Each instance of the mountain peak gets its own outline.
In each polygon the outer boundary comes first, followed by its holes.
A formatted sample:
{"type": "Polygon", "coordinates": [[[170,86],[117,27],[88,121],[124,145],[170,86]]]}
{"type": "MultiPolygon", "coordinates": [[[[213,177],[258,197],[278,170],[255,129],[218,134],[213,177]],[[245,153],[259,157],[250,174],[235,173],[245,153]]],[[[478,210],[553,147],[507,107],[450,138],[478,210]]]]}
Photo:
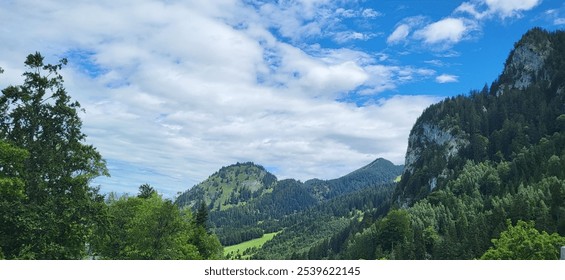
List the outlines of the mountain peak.
{"type": "Polygon", "coordinates": [[[257,197],[273,188],[277,181],[276,176],[268,172],[263,166],[255,164],[252,162],[239,163],[223,167],[205,180],[182,194],[177,199],[177,204],[182,207],[184,206],[193,207],[200,201],[204,201],[210,209],[220,210],[232,207],[236,205],[243,204],[257,197]]]}
{"type": "Polygon", "coordinates": [[[517,42],[506,61],[503,72],[500,78],[501,86],[497,93],[500,94],[505,90],[513,89],[525,89],[535,82],[537,79],[547,77],[547,73],[543,71],[547,59],[553,51],[553,47],[550,38],[550,33],[540,28],[533,28],[523,35],[521,39],[517,42]]]}
{"type": "Polygon", "coordinates": [[[386,159],[382,158],[377,158],[377,159],[365,166],[355,171],[364,170],[375,169],[385,167],[390,167],[395,165],[390,161],[386,159]]]}

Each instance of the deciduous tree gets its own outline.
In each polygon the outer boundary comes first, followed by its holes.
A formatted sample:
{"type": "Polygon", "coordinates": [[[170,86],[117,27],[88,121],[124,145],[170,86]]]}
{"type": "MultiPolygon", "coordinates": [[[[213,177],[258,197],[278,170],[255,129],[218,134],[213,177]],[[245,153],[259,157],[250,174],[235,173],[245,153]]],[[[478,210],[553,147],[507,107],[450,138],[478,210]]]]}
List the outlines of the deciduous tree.
{"type": "MultiPolygon", "coordinates": [[[[108,175],[104,160],[94,147],[85,143],[86,135],[81,132],[82,123],[78,114],[81,108],[79,103],[71,99],[63,85],[64,79],[58,72],[68,62],[63,58],[58,65],[45,64],[43,55],[36,53],[28,56],[25,62],[27,70],[23,75],[24,81],[22,85],[5,87],[0,96],[0,139],[13,146],[26,151],[28,156],[23,160],[21,171],[18,175],[18,185],[23,188],[23,198],[17,203],[21,210],[13,210],[12,218],[18,220],[19,225],[12,225],[10,237],[15,243],[10,244],[10,249],[4,248],[5,258],[72,259],[81,258],[85,255],[85,245],[90,234],[90,227],[98,218],[102,197],[98,194],[98,190],[90,186],[91,180],[100,175],[108,175]]],[[[18,157],[3,163],[2,169],[14,164],[18,157]]]]}

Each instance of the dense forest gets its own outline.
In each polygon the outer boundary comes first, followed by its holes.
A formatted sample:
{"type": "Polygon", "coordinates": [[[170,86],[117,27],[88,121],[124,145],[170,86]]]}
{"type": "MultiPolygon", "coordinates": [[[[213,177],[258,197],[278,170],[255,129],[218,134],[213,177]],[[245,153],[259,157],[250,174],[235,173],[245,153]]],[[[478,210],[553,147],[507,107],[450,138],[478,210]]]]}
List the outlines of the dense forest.
{"type": "Polygon", "coordinates": [[[82,123],[78,115],[81,108],[79,103],[71,99],[63,85],[63,77],[58,73],[67,62],[64,58],[57,65],[45,64],[40,53],[28,55],[25,64],[28,70],[24,75],[24,84],[3,89],[0,98],[0,259],[81,259],[85,258],[108,259],[217,259],[223,257],[223,249],[215,235],[209,233],[206,222],[208,215],[207,208],[197,211],[181,210],[172,201],[162,198],[148,185],[142,185],[137,197],[109,195],[105,197],[89,184],[94,177],[108,174],[105,162],[94,146],[85,144],[86,135],[81,132],[82,123]]]}

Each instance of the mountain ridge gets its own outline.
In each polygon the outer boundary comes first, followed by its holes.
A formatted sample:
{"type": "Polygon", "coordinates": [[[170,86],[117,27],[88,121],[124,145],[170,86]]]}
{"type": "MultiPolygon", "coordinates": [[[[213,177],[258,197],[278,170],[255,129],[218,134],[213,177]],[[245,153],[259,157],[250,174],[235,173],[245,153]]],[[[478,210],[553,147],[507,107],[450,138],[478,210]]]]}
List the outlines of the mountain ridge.
{"type": "Polygon", "coordinates": [[[289,225],[289,217],[326,202],[371,187],[379,188],[384,184],[391,184],[401,173],[404,166],[398,166],[383,158],[379,158],[368,164],[341,177],[330,180],[311,179],[303,183],[294,179],[279,180],[273,175],[260,166],[253,163],[239,163],[222,168],[213,174],[206,180],[181,194],[174,203],[181,207],[195,207],[204,201],[210,212],[210,225],[218,235],[222,244],[229,245],[236,244],[254,238],[260,237],[263,233],[276,232],[289,225]],[[253,192],[244,186],[243,182],[250,180],[263,180],[261,186],[253,192]],[[240,200],[231,200],[230,197],[241,198],[240,200]]]}

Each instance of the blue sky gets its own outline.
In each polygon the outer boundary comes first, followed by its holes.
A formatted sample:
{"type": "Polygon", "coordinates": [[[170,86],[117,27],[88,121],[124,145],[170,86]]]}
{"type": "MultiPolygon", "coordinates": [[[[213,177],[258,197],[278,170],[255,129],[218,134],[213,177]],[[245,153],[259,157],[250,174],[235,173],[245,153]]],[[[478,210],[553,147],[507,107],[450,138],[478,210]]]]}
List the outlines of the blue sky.
{"type": "Polygon", "coordinates": [[[236,162],[252,161],[265,166],[280,178],[329,179],[344,175],[381,156],[402,165],[411,127],[424,108],[445,97],[465,93],[491,83],[501,71],[508,53],[520,36],[535,25],[553,31],[565,27],[565,3],[553,0],[386,1],[289,0],[285,1],[222,0],[158,1],[154,0],[44,1],[0,1],[0,41],[0,65],[5,71],[0,80],[0,87],[20,83],[25,55],[39,50],[51,63],[66,56],[70,63],[63,71],[68,92],[85,107],[83,130],[107,161],[112,177],[96,179],[103,192],[136,193],[140,184],[149,183],[169,198],[201,181],[220,168],[236,162]]]}

